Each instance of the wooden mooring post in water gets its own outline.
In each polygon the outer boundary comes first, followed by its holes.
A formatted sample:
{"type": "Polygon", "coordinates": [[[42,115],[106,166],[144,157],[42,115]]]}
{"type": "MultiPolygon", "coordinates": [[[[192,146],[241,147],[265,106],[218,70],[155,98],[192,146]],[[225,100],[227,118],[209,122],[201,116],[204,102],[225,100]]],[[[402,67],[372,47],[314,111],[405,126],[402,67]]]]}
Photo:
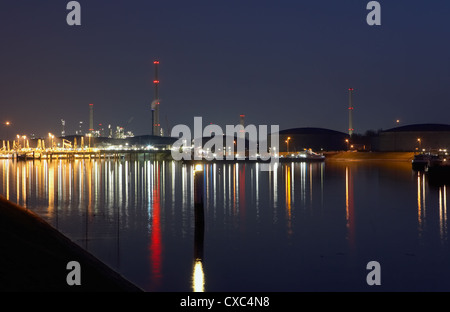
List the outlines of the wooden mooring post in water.
{"type": "Polygon", "coordinates": [[[203,265],[203,256],[204,234],[204,178],[203,165],[197,164],[194,168],[194,216],[195,220],[194,237],[194,261],[192,287],[194,292],[204,292],[205,288],[205,279],[203,265]]]}
{"type": "Polygon", "coordinates": [[[203,259],[203,251],[204,229],[204,176],[203,165],[197,164],[194,170],[194,206],[195,228],[194,238],[195,242],[194,255],[196,259],[203,259]]]}

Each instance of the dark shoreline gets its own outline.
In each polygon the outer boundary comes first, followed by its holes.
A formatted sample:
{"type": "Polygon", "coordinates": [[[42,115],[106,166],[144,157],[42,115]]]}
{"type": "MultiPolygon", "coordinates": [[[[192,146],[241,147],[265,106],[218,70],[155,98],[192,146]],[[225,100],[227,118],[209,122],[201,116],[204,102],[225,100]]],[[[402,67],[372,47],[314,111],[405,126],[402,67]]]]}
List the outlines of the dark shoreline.
{"type": "MultiPolygon", "coordinates": [[[[277,158],[278,162],[313,162],[336,161],[394,161],[411,162],[415,154],[414,152],[369,152],[347,151],[338,151],[336,152],[322,152],[326,159],[294,158],[287,157],[277,158]]],[[[270,164],[273,160],[269,158],[268,160],[235,159],[230,160],[224,159],[218,159],[208,160],[204,159],[198,160],[181,160],[182,163],[189,164],[207,164],[218,163],[222,164],[245,163],[253,163],[270,164]]]]}
{"type": "Polygon", "coordinates": [[[144,291],[133,284],[62,234],[34,213],[7,200],[0,195],[0,291],[7,292],[19,292],[23,291],[42,292],[142,292],[144,291]],[[81,285],[69,286],[66,281],[67,275],[72,271],[65,268],[70,261],[76,261],[80,263],[81,285]]]}
{"type": "Polygon", "coordinates": [[[347,151],[343,152],[325,152],[326,160],[333,161],[379,161],[377,160],[384,161],[398,161],[411,162],[414,157],[415,152],[366,152],[347,151]]]}

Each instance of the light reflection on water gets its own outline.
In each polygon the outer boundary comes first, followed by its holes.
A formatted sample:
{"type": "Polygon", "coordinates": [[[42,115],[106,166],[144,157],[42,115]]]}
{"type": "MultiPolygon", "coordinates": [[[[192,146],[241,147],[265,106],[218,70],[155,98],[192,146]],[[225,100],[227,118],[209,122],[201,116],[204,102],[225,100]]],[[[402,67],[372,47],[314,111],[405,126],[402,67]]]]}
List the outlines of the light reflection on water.
{"type": "Polygon", "coordinates": [[[382,269],[382,285],[377,290],[450,290],[450,252],[448,248],[447,186],[429,186],[426,174],[413,172],[410,163],[354,162],[298,163],[274,164],[274,172],[260,171],[260,164],[240,163],[227,164],[217,163],[204,165],[204,223],[200,222],[194,207],[194,183],[193,166],[182,163],[150,160],[85,160],[65,161],[65,160],[17,162],[10,160],[0,160],[0,193],[8,199],[36,212],[55,227],[133,282],[148,291],[317,291],[374,290],[365,283],[367,262],[374,260],[380,262],[382,269]]]}

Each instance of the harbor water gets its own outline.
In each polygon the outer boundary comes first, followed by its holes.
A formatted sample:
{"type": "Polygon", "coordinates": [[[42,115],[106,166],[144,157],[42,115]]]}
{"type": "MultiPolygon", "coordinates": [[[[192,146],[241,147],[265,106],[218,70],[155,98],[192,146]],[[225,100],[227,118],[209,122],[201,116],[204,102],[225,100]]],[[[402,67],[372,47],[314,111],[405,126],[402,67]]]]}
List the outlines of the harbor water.
{"type": "Polygon", "coordinates": [[[184,292],[198,291],[219,292],[225,291],[286,292],[309,291],[450,291],[450,253],[448,237],[447,203],[448,185],[429,185],[426,173],[413,171],[410,162],[394,161],[338,161],[281,163],[273,165],[272,171],[263,171],[259,163],[209,163],[203,165],[203,216],[194,207],[194,165],[174,161],[98,159],[17,161],[3,158],[0,162],[0,195],[35,212],[54,227],[145,291],[184,292]],[[381,285],[368,285],[367,276],[372,272],[366,265],[373,260],[380,264],[381,285]]]}

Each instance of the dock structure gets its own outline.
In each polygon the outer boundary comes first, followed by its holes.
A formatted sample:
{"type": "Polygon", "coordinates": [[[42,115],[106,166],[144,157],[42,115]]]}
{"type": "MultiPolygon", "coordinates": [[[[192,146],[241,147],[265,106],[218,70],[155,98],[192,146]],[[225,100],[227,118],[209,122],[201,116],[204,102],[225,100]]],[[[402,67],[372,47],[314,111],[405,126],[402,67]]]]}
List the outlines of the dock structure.
{"type": "Polygon", "coordinates": [[[126,159],[130,160],[137,159],[141,157],[145,159],[154,156],[166,156],[170,155],[170,150],[160,149],[156,150],[152,149],[110,149],[112,148],[104,149],[95,148],[75,149],[62,148],[54,149],[21,148],[23,149],[1,150],[0,153],[0,159],[29,160],[40,160],[45,159],[49,160],[66,159],[70,160],[79,159],[126,159]]]}
{"type": "Polygon", "coordinates": [[[119,138],[96,137],[90,133],[85,136],[75,135],[71,135],[57,138],[50,132],[48,138],[29,139],[25,136],[18,136],[13,140],[0,140],[0,159],[30,160],[43,159],[108,159],[124,159],[131,160],[156,158],[161,160],[170,158],[173,144],[178,138],[145,135],[119,138]]]}

